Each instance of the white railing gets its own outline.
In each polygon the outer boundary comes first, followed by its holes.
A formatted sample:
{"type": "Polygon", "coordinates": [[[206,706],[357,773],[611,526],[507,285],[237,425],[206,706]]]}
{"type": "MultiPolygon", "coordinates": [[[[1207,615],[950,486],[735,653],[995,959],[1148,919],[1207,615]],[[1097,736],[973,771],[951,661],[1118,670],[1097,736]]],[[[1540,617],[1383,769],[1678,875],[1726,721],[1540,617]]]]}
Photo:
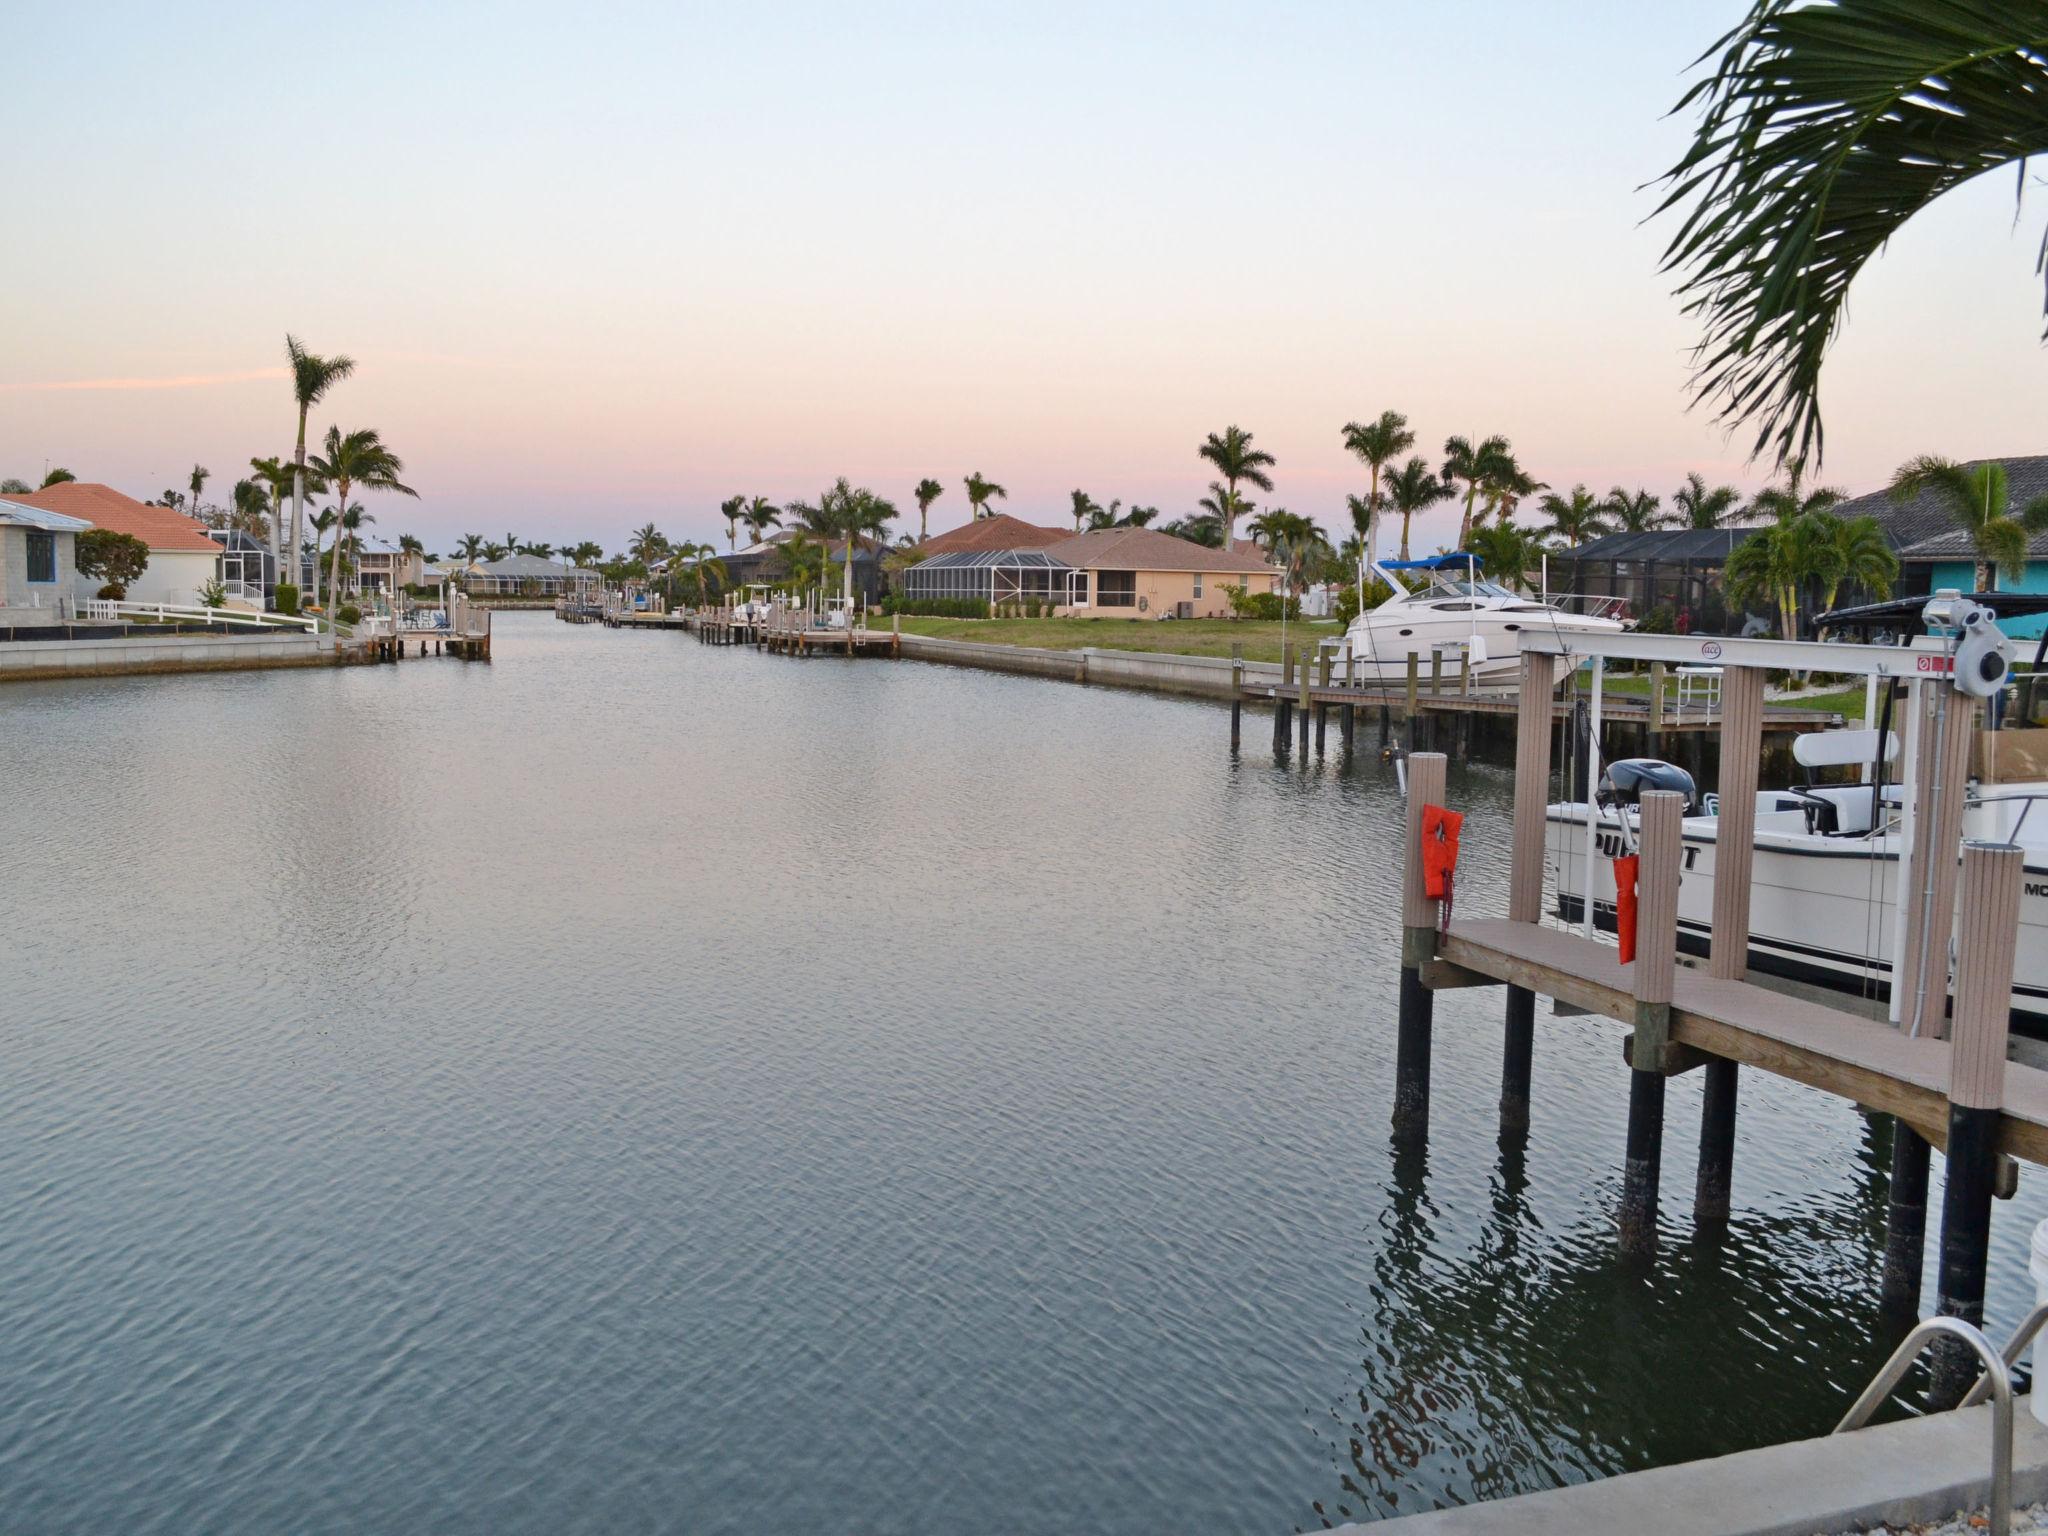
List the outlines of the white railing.
{"type": "Polygon", "coordinates": [[[310,615],[291,615],[199,606],[142,603],[94,598],[84,602],[84,619],[88,621],[115,622],[151,619],[161,622],[215,622],[261,629],[283,628],[313,631],[319,627],[318,617],[310,615]]]}

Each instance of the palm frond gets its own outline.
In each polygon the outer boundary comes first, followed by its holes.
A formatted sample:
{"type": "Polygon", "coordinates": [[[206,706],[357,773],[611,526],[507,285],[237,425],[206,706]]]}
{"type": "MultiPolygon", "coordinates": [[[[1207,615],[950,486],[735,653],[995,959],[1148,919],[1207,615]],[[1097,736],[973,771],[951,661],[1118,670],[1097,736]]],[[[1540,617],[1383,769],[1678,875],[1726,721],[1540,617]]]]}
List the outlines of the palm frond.
{"type": "MultiPolygon", "coordinates": [[[[1755,452],[1819,460],[1824,441],[1818,391],[1821,366],[1855,276],[1912,215],[1961,182],[2048,150],[2048,0],[1758,0],[1746,20],[1717,43],[1718,63],[1680,102],[1678,110],[1704,107],[1691,147],[1663,179],[1668,191],[1657,212],[1688,209],[1664,254],[1663,269],[1684,274],[1678,292],[1704,328],[1692,387],[1730,425],[1756,424],[1755,452]]],[[[2048,237],[2036,266],[2048,274],[2048,237]]]]}

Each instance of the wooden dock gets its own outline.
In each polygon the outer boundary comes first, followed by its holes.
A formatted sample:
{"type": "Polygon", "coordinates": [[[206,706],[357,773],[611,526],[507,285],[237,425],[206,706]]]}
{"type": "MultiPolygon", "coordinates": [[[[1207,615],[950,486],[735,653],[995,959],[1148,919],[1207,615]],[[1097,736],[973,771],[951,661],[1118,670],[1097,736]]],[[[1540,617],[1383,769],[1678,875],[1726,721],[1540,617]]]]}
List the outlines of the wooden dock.
{"type": "MultiPolygon", "coordinates": [[[[1538,995],[1621,1022],[1631,1071],[1618,1225],[1623,1254],[1641,1257],[1656,1248],[1666,1080],[1693,1069],[1706,1073],[1694,1219],[1705,1230],[1727,1222],[1740,1068],[1762,1071],[1896,1117],[1882,1302],[1888,1316],[1912,1319],[1919,1310],[1931,1146],[1947,1152],[1937,1311],[1981,1325],[1992,1199],[2017,1187],[2017,1161],[2048,1166],[2048,1071],[2008,1060],[2009,1009],[2024,861],[2018,846],[1970,844],[1955,858],[1977,703],[1901,648],[1801,645],[1815,670],[1860,673],[1906,689],[1910,742],[1941,745],[1915,750],[1899,890],[1910,893],[1894,990],[1899,1021],[1880,1022],[1748,983],[1750,881],[1766,669],[1787,665],[1782,642],[1722,642],[1721,774],[1710,957],[1703,971],[1676,965],[1684,797],[1656,792],[1641,797],[1636,952],[1544,924],[1545,831],[1560,655],[1525,646],[1521,661],[1507,919],[1455,917],[1431,887],[1429,841],[1445,802],[1445,756],[1426,752],[1409,758],[1399,1022],[1392,1121],[1397,1141],[1427,1141],[1434,991],[1451,987],[1505,986],[1502,1133],[1527,1134],[1538,995]],[[1948,955],[1956,952],[1952,1011],[1948,955]]],[[[1957,1402],[1975,1375],[1966,1348],[1936,1355],[1936,1400],[1957,1402]]],[[[1594,655],[1657,654],[1657,641],[1621,636],[1594,655]]]]}

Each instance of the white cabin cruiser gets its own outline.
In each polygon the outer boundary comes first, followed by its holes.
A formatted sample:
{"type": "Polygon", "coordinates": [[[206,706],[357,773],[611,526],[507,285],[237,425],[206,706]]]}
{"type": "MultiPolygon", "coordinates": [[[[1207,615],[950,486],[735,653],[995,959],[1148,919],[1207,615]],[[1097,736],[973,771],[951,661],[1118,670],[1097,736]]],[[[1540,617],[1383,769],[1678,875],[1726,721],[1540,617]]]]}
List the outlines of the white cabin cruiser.
{"type": "Polygon", "coordinates": [[[1357,678],[1368,683],[1404,682],[1411,653],[1427,661],[1439,651],[1467,659],[1474,684],[1506,682],[1517,674],[1522,634],[1534,628],[1550,633],[1620,633],[1629,626],[1614,614],[1619,600],[1599,598],[1600,612],[1574,614],[1551,602],[1515,592],[1482,576],[1479,557],[1461,551],[1417,560],[1375,562],[1371,569],[1387,583],[1393,595],[1354,619],[1337,654],[1338,667],[1347,668],[1355,655],[1357,678]]]}

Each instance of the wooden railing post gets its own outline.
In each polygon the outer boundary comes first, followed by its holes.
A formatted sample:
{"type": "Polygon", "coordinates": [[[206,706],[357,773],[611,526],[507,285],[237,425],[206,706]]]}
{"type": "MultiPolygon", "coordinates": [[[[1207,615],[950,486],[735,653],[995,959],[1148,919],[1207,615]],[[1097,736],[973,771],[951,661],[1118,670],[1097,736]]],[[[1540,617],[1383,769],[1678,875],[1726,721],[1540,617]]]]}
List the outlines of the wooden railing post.
{"type": "MultiPolygon", "coordinates": [[[[1509,902],[1509,920],[1534,924],[1541,920],[1551,758],[1556,657],[1526,650],[1522,652],[1518,691],[1509,902]]],[[[1512,1133],[1527,1130],[1533,1065],[1534,995],[1530,989],[1510,984],[1506,989],[1504,1050],[1500,1114],[1502,1131],[1512,1133]]]]}
{"type": "MultiPolygon", "coordinates": [[[[1950,1059],[1947,1171],[1942,1217],[1936,1313],[1982,1325],[1991,1210],[1997,1180],[1998,1126],[2003,1106],[2012,986],[2024,868],[2024,852],[2017,845],[1970,843],[1961,859],[1955,1014],[1950,1059]]],[[[1977,1363],[1967,1350],[1948,1349],[1946,1340],[1934,1358],[1934,1401],[1946,1405],[1958,1402],[1975,1377],[1977,1363]]]]}
{"type": "Polygon", "coordinates": [[[1435,959],[1439,904],[1425,895],[1422,840],[1424,806],[1443,803],[1446,780],[1446,758],[1440,753],[1419,753],[1408,759],[1402,898],[1403,936],[1401,958],[1393,1127],[1396,1139],[1415,1142],[1427,1140],[1434,995],[1421,983],[1421,967],[1435,959]]]}
{"type": "MultiPolygon", "coordinates": [[[[1746,974],[1757,789],[1760,765],[1765,672],[1749,666],[1726,669],[1722,688],[1718,791],[1711,914],[1709,974],[1723,979],[1742,980],[1746,974]]],[[[1695,1222],[1714,1227],[1728,1220],[1739,1085],[1738,1066],[1731,1058],[1709,1058],[1704,1069],[1702,1123],[1695,1191],[1695,1222]]]]}
{"type": "Polygon", "coordinates": [[[1682,856],[1683,795],[1655,790],[1641,796],[1639,816],[1640,845],[1637,948],[1630,967],[1635,1026],[1630,1047],[1631,1083],[1619,1240],[1625,1254],[1645,1254],[1655,1249],[1665,1091],[1665,1078],[1677,935],[1677,900],[1682,856]]]}

